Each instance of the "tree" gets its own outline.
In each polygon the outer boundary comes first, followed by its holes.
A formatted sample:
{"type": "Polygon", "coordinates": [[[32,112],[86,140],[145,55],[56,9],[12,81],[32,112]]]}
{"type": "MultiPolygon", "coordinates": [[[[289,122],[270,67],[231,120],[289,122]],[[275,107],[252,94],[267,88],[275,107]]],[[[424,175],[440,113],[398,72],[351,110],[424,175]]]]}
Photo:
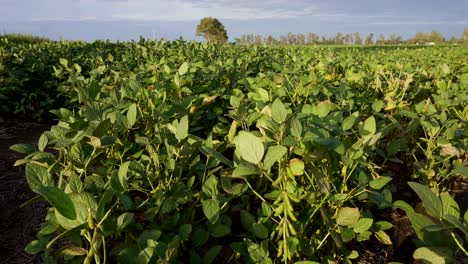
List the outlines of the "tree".
{"type": "Polygon", "coordinates": [[[468,44],[468,28],[465,28],[464,31],[462,38],[461,37],[462,43],[467,44],[468,44]]]}
{"type": "Polygon", "coordinates": [[[354,35],[354,44],[359,45],[363,44],[363,41],[359,32],[356,32],[352,35],[354,35]]]}
{"type": "Polygon", "coordinates": [[[374,33],[369,33],[365,40],[365,44],[368,45],[372,45],[373,43],[374,33]]]}
{"type": "Polygon", "coordinates": [[[210,42],[214,41],[215,42],[219,42],[223,43],[227,42],[228,36],[223,24],[217,19],[215,18],[210,17],[206,17],[202,19],[201,19],[199,24],[197,26],[196,31],[196,35],[199,36],[203,36],[206,40],[210,42]]]}

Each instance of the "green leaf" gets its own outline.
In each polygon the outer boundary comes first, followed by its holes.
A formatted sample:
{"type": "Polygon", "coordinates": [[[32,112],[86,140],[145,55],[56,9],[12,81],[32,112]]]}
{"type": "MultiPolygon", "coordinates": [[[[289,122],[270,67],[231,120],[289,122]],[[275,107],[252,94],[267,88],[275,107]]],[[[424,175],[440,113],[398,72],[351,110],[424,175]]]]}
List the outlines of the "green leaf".
{"type": "Polygon", "coordinates": [[[426,211],[429,215],[438,219],[442,219],[443,209],[441,199],[428,187],[424,185],[414,182],[408,182],[408,184],[417,194],[422,201],[424,207],[426,211]]]}
{"type": "Polygon", "coordinates": [[[28,254],[36,254],[43,250],[45,247],[44,243],[38,240],[33,240],[26,245],[25,250],[28,254]]]}
{"type": "Polygon", "coordinates": [[[202,152],[203,153],[207,156],[211,155],[212,156],[217,160],[233,169],[234,165],[229,159],[228,159],[222,155],[222,154],[211,148],[206,146],[201,146],[200,148],[202,152]]]}
{"type": "Polygon", "coordinates": [[[137,105],[134,103],[130,105],[128,109],[127,114],[128,128],[134,127],[132,126],[136,123],[137,115],[137,105]]]}
{"type": "Polygon", "coordinates": [[[341,125],[342,129],[345,131],[350,129],[354,126],[356,118],[357,117],[355,117],[351,115],[347,117],[343,120],[343,121],[341,125]]]}
{"type": "Polygon", "coordinates": [[[412,212],[406,212],[408,217],[415,232],[419,239],[424,241],[425,239],[425,228],[434,225],[434,222],[431,220],[426,216],[418,213],[412,212]]]}
{"type": "Polygon", "coordinates": [[[457,218],[461,217],[460,216],[460,209],[456,201],[451,197],[449,193],[445,192],[444,192],[440,194],[441,202],[442,200],[443,211],[443,215],[451,215],[457,218]]]}
{"type": "Polygon", "coordinates": [[[49,186],[51,187],[42,187],[39,189],[39,193],[44,196],[49,203],[62,215],[68,219],[75,220],[77,217],[74,205],[70,197],[64,192],[60,188],[49,186]]]}
{"type": "Polygon", "coordinates": [[[96,212],[97,207],[97,203],[92,195],[86,192],[81,192],[83,193],[77,194],[73,193],[69,195],[73,203],[75,210],[76,215],[76,219],[73,220],[65,217],[58,212],[59,211],[54,211],[57,222],[60,225],[65,229],[70,230],[74,228],[83,224],[87,223],[88,215],[91,212],[96,212]]]}
{"type": "Polygon", "coordinates": [[[377,221],[379,222],[375,222],[372,226],[373,229],[376,230],[383,230],[381,231],[391,229],[393,226],[390,222],[384,221],[377,221]]]}
{"type": "Polygon", "coordinates": [[[458,218],[452,215],[444,215],[444,220],[448,221],[450,223],[461,231],[468,237],[468,227],[464,225],[463,224],[458,218]]]}
{"type": "Polygon", "coordinates": [[[72,246],[67,246],[57,250],[59,251],[55,254],[58,256],[80,256],[87,255],[88,251],[85,249],[80,247],[72,246]]]}
{"type": "Polygon", "coordinates": [[[371,218],[361,218],[357,223],[353,225],[353,231],[356,233],[362,233],[370,229],[373,223],[373,219],[371,218]]]}
{"type": "Polygon", "coordinates": [[[455,169],[451,172],[454,174],[459,175],[464,177],[468,177],[468,167],[459,167],[455,169]]]}
{"type": "Polygon", "coordinates": [[[59,58],[59,63],[64,66],[67,67],[68,67],[68,60],[64,58],[59,58]]]}
{"type": "Polygon", "coordinates": [[[453,252],[450,248],[442,247],[422,247],[417,249],[416,249],[413,254],[413,258],[416,260],[422,260],[424,263],[439,264],[453,263],[454,259],[453,252]]]}
{"type": "Polygon", "coordinates": [[[281,124],[285,122],[287,118],[287,110],[283,103],[282,103],[280,99],[277,99],[273,102],[271,112],[273,120],[279,124],[281,124]]]}
{"type": "Polygon", "coordinates": [[[219,218],[220,205],[218,200],[216,199],[209,199],[205,200],[202,200],[203,211],[205,215],[212,224],[214,224],[219,218]]]}
{"type": "Polygon", "coordinates": [[[385,105],[383,101],[379,100],[375,101],[372,105],[372,107],[373,111],[377,113],[381,111],[384,106],[385,105]]]}
{"type": "Polygon", "coordinates": [[[26,168],[25,170],[28,184],[31,190],[37,193],[40,193],[40,188],[46,186],[53,186],[54,184],[53,178],[46,167],[33,163],[28,163],[26,164],[26,168]]]}
{"type": "Polygon", "coordinates": [[[301,138],[302,136],[303,131],[303,127],[300,120],[296,117],[294,117],[290,119],[290,132],[293,137],[297,138],[301,138]]]}
{"type": "Polygon", "coordinates": [[[213,262],[220,252],[221,252],[222,246],[218,245],[210,248],[205,254],[203,259],[203,263],[205,264],[209,264],[213,263],[213,262]]]}
{"type": "Polygon", "coordinates": [[[151,260],[153,256],[155,253],[156,247],[147,247],[140,251],[140,252],[137,257],[137,263],[140,264],[142,263],[145,264],[151,263],[151,260]]]}
{"type": "Polygon", "coordinates": [[[328,101],[323,101],[319,103],[316,107],[315,112],[318,117],[322,117],[322,118],[327,116],[331,110],[332,104],[331,102],[327,100],[328,101]]]}
{"type": "Polygon", "coordinates": [[[251,231],[254,235],[260,239],[267,239],[268,237],[268,229],[261,223],[254,223],[251,227],[251,231]]]}
{"type": "Polygon", "coordinates": [[[311,261],[296,261],[298,262],[294,262],[294,264],[320,264],[319,262],[311,261]]]}
{"type": "Polygon", "coordinates": [[[393,202],[393,208],[397,208],[403,210],[407,213],[410,212],[410,213],[415,211],[414,210],[413,207],[407,203],[401,200],[400,200],[393,202]]]}
{"type": "Polygon", "coordinates": [[[392,242],[390,238],[383,230],[380,230],[374,233],[377,239],[382,243],[386,245],[392,245],[392,242]]]}
{"type": "Polygon", "coordinates": [[[340,208],[337,214],[336,221],[338,225],[345,226],[349,226],[353,225],[357,223],[360,217],[360,213],[358,208],[357,208],[344,207],[340,208]]]}
{"type": "Polygon", "coordinates": [[[217,186],[218,184],[218,180],[216,176],[215,175],[211,175],[205,182],[202,187],[202,190],[204,194],[212,198],[214,198],[217,196],[218,192],[217,186]]]}
{"type": "Polygon", "coordinates": [[[249,231],[251,231],[252,226],[254,225],[256,221],[253,215],[247,211],[243,210],[240,213],[240,218],[242,227],[246,230],[249,231]]]}
{"type": "Polygon", "coordinates": [[[120,167],[118,171],[118,179],[121,186],[125,189],[127,185],[127,177],[130,163],[132,162],[128,161],[126,162],[124,162],[120,167]]]}
{"type": "Polygon", "coordinates": [[[378,190],[382,188],[389,182],[393,179],[392,178],[387,176],[380,176],[380,177],[375,179],[370,182],[370,187],[373,189],[378,190]]]}
{"type": "Polygon", "coordinates": [[[10,146],[10,149],[16,152],[29,155],[35,152],[34,147],[29,144],[17,144],[10,146]]]}
{"type": "Polygon", "coordinates": [[[272,167],[275,162],[279,162],[281,159],[287,152],[288,151],[286,147],[279,145],[268,147],[263,164],[263,169],[268,170],[272,167]]]}
{"type": "Polygon", "coordinates": [[[264,152],[264,146],[262,140],[256,136],[249,132],[244,131],[240,131],[235,141],[238,147],[240,152],[240,156],[245,160],[251,163],[255,164],[259,164],[263,158],[264,152]]]}
{"type": "Polygon", "coordinates": [[[188,137],[189,123],[189,119],[187,115],[183,117],[180,120],[175,133],[177,139],[180,141],[188,137]]]}
{"type": "Polygon", "coordinates": [[[209,233],[205,230],[202,228],[196,228],[193,234],[192,241],[194,246],[197,247],[204,245],[208,240],[209,238],[209,233]]]}
{"type": "Polygon", "coordinates": [[[42,134],[39,139],[38,143],[38,147],[39,151],[43,152],[46,147],[48,143],[48,139],[46,135],[47,134],[42,134]]]}
{"type": "Polygon", "coordinates": [[[305,166],[303,161],[299,159],[295,158],[289,161],[289,167],[291,171],[292,175],[297,176],[303,175],[304,173],[305,166]]]}
{"type": "Polygon", "coordinates": [[[355,238],[355,234],[352,229],[344,227],[339,227],[340,235],[343,241],[344,242],[346,243],[351,241],[355,238]]]}
{"type": "Polygon", "coordinates": [[[256,168],[255,166],[250,164],[251,163],[241,163],[233,170],[232,175],[234,177],[240,177],[250,175],[255,175],[260,174],[260,171],[257,166],[256,168]]]}
{"type": "Polygon", "coordinates": [[[180,76],[186,75],[184,74],[188,71],[189,65],[187,62],[185,62],[179,67],[178,72],[180,76]]]}
{"type": "Polygon", "coordinates": [[[117,230],[121,231],[123,230],[132,223],[134,218],[134,214],[132,213],[127,212],[122,214],[117,218],[117,230]]]}
{"type": "Polygon", "coordinates": [[[363,128],[364,132],[360,134],[362,135],[360,136],[367,136],[372,135],[376,133],[376,122],[374,117],[372,116],[371,116],[365,120],[364,123],[363,128]]]}

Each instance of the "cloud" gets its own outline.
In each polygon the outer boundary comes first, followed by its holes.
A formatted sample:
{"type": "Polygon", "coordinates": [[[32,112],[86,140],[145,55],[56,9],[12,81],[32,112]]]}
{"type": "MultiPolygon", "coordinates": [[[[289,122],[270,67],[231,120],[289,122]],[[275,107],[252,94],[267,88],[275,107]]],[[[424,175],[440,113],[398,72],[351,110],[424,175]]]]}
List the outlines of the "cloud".
{"type": "MultiPolygon", "coordinates": [[[[280,19],[286,19],[295,18],[319,14],[319,7],[302,0],[273,0],[259,1],[253,0],[249,1],[245,0],[234,1],[220,0],[211,1],[203,0],[173,0],[169,1],[159,0],[84,0],[77,1],[65,0],[35,0],[34,2],[28,1],[35,4],[36,8],[32,10],[26,7],[25,3],[9,7],[16,10],[4,10],[5,14],[13,12],[20,14],[25,19],[34,21],[61,20],[81,20],[90,19],[104,21],[129,20],[148,21],[195,21],[207,16],[213,16],[220,19],[241,20],[280,19]]],[[[4,13],[0,10],[0,16],[4,13]]]]}

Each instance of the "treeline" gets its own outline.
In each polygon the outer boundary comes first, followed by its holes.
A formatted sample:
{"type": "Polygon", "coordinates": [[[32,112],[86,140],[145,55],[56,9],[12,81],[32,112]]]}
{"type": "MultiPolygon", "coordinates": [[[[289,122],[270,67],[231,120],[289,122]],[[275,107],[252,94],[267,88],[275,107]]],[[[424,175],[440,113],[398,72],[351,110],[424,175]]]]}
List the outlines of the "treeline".
{"type": "Polygon", "coordinates": [[[352,45],[387,45],[410,44],[440,44],[444,43],[457,44],[468,44],[468,28],[465,28],[463,33],[460,38],[453,36],[449,39],[447,39],[440,33],[436,31],[426,32],[417,32],[412,38],[406,39],[399,35],[393,33],[388,35],[381,34],[377,35],[373,33],[363,35],[358,32],[345,34],[340,32],[333,36],[329,36],[319,35],[315,33],[301,34],[303,33],[295,34],[290,32],[286,35],[282,35],[277,38],[271,35],[265,36],[257,34],[245,34],[235,39],[235,44],[252,45],[259,45],[263,44],[270,45],[352,45]]]}

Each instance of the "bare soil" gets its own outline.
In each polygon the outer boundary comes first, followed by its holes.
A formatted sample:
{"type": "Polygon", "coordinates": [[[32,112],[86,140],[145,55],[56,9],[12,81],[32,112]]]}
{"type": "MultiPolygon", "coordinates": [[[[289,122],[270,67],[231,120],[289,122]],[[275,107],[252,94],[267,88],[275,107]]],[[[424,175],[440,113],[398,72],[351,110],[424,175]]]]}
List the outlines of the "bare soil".
{"type": "Polygon", "coordinates": [[[36,233],[41,222],[45,218],[46,204],[40,203],[21,208],[20,205],[35,196],[30,190],[24,172],[24,167],[13,167],[16,160],[22,158],[22,155],[9,149],[10,146],[17,143],[25,143],[35,145],[42,132],[49,129],[50,125],[27,122],[17,118],[12,118],[0,117],[0,263],[16,264],[35,263],[35,257],[24,252],[24,248],[28,243],[36,238],[36,233]]]}

